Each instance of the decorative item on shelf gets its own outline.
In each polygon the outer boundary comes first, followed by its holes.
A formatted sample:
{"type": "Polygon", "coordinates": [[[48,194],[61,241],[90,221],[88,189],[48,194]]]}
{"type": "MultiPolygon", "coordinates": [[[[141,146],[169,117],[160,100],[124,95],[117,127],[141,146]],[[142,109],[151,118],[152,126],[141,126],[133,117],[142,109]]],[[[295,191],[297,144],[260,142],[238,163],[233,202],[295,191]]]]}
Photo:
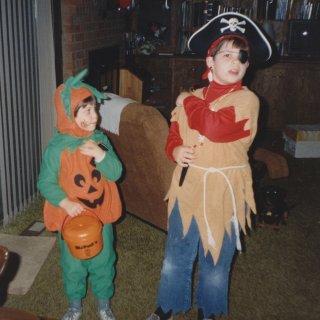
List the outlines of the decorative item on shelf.
{"type": "Polygon", "coordinates": [[[137,47],[137,52],[143,55],[151,55],[151,54],[156,52],[156,48],[153,44],[153,43],[149,41],[145,41],[138,49],[137,47]]]}
{"type": "Polygon", "coordinates": [[[95,5],[98,7],[98,11],[100,16],[104,18],[106,18],[109,12],[120,12],[126,10],[128,11],[134,9],[136,5],[136,0],[97,0],[95,5]]]}
{"type": "Polygon", "coordinates": [[[118,5],[120,9],[124,9],[129,10],[133,9],[135,6],[135,0],[119,0],[118,3],[119,3],[118,5]]]}
{"type": "Polygon", "coordinates": [[[277,0],[276,7],[275,19],[278,20],[285,20],[287,17],[288,10],[290,1],[286,0],[277,0]]]}
{"type": "Polygon", "coordinates": [[[306,20],[319,20],[320,18],[320,2],[319,0],[315,1],[304,0],[300,2],[300,9],[299,7],[298,17],[295,18],[306,20]]]}
{"type": "Polygon", "coordinates": [[[266,14],[265,19],[263,23],[263,28],[268,35],[269,35],[271,39],[274,39],[275,36],[273,26],[269,19],[269,7],[273,2],[275,0],[267,0],[266,3],[266,14]]]}

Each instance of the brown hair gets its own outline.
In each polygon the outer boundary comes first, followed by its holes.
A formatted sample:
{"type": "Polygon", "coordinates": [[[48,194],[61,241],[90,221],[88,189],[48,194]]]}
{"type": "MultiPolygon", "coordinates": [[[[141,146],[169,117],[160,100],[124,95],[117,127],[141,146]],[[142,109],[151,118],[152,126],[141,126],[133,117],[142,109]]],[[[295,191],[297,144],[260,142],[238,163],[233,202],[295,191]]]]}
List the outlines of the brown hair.
{"type": "Polygon", "coordinates": [[[232,45],[234,48],[238,48],[249,52],[249,48],[247,43],[245,40],[238,37],[228,37],[220,42],[212,51],[210,56],[214,58],[223,45],[225,43],[230,41],[233,42],[232,45]]]}
{"type": "Polygon", "coordinates": [[[85,108],[87,105],[92,104],[96,105],[96,98],[94,96],[90,96],[84,99],[75,107],[74,112],[74,117],[76,117],[78,112],[80,108],[85,108]]]}

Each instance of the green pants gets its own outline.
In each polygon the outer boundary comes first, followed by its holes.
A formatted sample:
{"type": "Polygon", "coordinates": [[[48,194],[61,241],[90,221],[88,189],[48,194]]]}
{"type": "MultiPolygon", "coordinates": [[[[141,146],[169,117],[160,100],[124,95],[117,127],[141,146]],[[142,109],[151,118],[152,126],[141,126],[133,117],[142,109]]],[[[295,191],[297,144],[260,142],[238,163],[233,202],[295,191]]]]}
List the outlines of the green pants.
{"type": "Polygon", "coordinates": [[[87,277],[89,274],[89,281],[90,281],[93,293],[97,299],[110,299],[114,292],[114,283],[113,283],[115,272],[114,268],[115,258],[115,252],[113,246],[113,231],[111,223],[104,225],[102,230],[103,242],[103,249],[98,255],[90,259],[85,260],[81,260],[73,257],[70,253],[66,243],[61,237],[61,233],[59,231],[59,244],[61,252],[61,261],[64,285],[64,290],[69,301],[80,300],[85,297],[87,289],[87,277]]]}

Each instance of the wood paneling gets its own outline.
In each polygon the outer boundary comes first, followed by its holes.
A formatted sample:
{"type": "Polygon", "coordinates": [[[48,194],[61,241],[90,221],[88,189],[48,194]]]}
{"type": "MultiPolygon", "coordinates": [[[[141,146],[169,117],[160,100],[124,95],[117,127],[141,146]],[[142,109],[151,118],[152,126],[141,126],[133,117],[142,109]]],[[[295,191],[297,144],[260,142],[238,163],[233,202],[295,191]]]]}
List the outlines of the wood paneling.
{"type": "MultiPolygon", "coordinates": [[[[260,97],[261,105],[261,115],[266,126],[270,129],[277,130],[281,130],[288,124],[311,124],[320,122],[320,91],[319,87],[320,75],[320,61],[283,59],[277,63],[263,69],[259,69],[250,74],[246,83],[260,97]]],[[[135,61],[142,66],[155,77],[155,81],[159,88],[157,95],[157,99],[159,103],[167,104],[173,110],[176,98],[181,91],[199,87],[206,83],[201,80],[201,76],[205,69],[204,59],[192,57],[178,56],[165,57],[161,56],[136,56],[135,61]]]]}
{"type": "Polygon", "coordinates": [[[286,61],[284,60],[272,66],[264,69],[257,70],[255,74],[250,88],[255,91],[261,99],[261,104],[262,112],[267,115],[266,124],[268,128],[275,129],[282,129],[288,124],[312,124],[320,122],[320,91],[319,87],[320,75],[320,63],[312,61],[286,61]]]}

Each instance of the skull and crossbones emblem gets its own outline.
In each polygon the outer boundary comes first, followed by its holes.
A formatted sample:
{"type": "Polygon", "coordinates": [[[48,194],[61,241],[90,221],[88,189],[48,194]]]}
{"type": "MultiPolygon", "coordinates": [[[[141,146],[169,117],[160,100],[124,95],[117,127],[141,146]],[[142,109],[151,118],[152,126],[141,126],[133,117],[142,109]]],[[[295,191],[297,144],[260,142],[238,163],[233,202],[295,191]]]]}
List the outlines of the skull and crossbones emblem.
{"type": "Polygon", "coordinates": [[[237,18],[231,18],[228,20],[224,18],[223,17],[220,21],[220,23],[223,23],[228,24],[228,25],[222,28],[220,28],[221,33],[222,33],[228,29],[230,29],[231,32],[238,30],[242,33],[246,32],[245,31],[245,28],[239,26],[244,25],[246,25],[246,21],[244,20],[240,22],[239,21],[237,18]]]}

